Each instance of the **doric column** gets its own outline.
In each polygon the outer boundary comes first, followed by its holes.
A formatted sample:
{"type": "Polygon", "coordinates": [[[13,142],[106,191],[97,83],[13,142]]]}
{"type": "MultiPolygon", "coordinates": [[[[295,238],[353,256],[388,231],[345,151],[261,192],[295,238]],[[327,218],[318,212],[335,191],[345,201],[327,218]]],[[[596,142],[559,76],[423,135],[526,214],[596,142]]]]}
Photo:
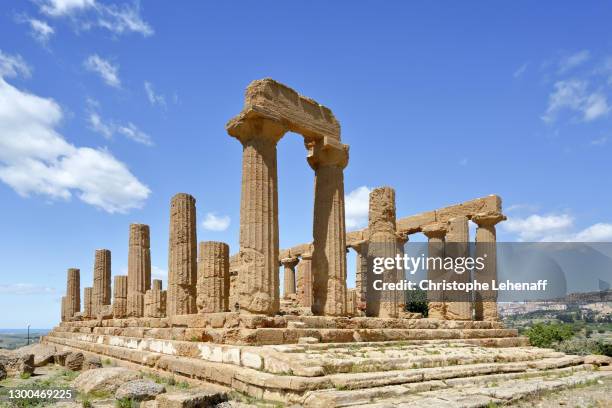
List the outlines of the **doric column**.
{"type": "Polygon", "coordinates": [[[301,258],[297,268],[297,294],[298,304],[302,307],[308,308],[312,307],[313,301],[313,293],[312,258],[312,254],[310,252],[301,254],[301,258]]]}
{"type": "Polygon", "coordinates": [[[145,308],[144,306],[145,314],[144,312],[145,317],[149,317],[158,318],[165,317],[166,313],[166,291],[155,288],[146,291],[144,298],[145,308]]]}
{"type": "Polygon", "coordinates": [[[240,310],[251,313],[273,315],[280,309],[278,261],[279,252],[278,217],[277,143],[288,129],[281,123],[268,119],[258,117],[250,118],[245,117],[240,120],[230,122],[227,129],[229,134],[239,140],[243,145],[241,202],[240,219],[240,247],[239,254],[242,267],[238,276],[239,282],[239,296],[240,310]]]}
{"type": "Polygon", "coordinates": [[[124,275],[119,275],[114,277],[113,292],[113,317],[119,319],[127,317],[127,306],[128,284],[128,277],[124,275]]]}
{"type": "MultiPolygon", "coordinates": [[[[428,258],[432,260],[428,264],[427,279],[434,283],[441,283],[445,274],[442,267],[445,254],[444,245],[445,237],[447,230],[447,224],[436,222],[423,227],[422,232],[428,239],[428,258]]],[[[445,305],[443,296],[444,290],[430,290],[427,292],[428,306],[428,318],[445,319],[445,305]]]]}
{"type": "Polygon", "coordinates": [[[348,146],[333,140],[326,139],[309,143],[308,162],[315,172],[315,193],[314,201],[312,271],[313,277],[313,313],[317,315],[341,316],[346,314],[346,239],[344,197],[344,185],[343,170],[348,163],[348,146]]]}
{"type": "Polygon", "coordinates": [[[131,224],[129,235],[128,270],[127,314],[131,317],[140,317],[144,316],[144,296],[146,292],[151,286],[151,270],[150,247],[150,231],[148,225],[140,224],[131,224]]]}
{"type": "Polygon", "coordinates": [[[226,243],[220,242],[209,241],[199,243],[199,251],[197,281],[197,305],[198,313],[212,313],[229,311],[229,289],[230,285],[229,264],[229,247],[226,243]]]}
{"type": "Polygon", "coordinates": [[[166,313],[168,317],[178,315],[193,314],[197,313],[196,303],[197,259],[196,216],[195,197],[185,193],[178,193],[171,199],[168,269],[167,309],[166,313]]]}
{"type": "Polygon", "coordinates": [[[93,288],[91,287],[88,287],[84,288],[84,301],[82,317],[86,319],[92,318],[94,316],[93,309],[93,301],[92,296],[93,288]]]}
{"type": "Polygon", "coordinates": [[[368,287],[367,282],[368,261],[367,254],[367,241],[363,241],[355,242],[349,245],[349,247],[356,251],[356,270],[355,287],[357,294],[357,307],[359,308],[366,303],[367,295],[366,291],[368,287]]]}
{"type": "Polygon", "coordinates": [[[158,279],[154,279],[152,280],[151,289],[153,290],[157,290],[161,291],[162,289],[162,280],[158,279]]]}
{"type": "Polygon", "coordinates": [[[67,274],[67,288],[66,295],[67,299],[66,306],[66,315],[68,319],[73,318],[75,313],[80,312],[81,308],[80,295],[80,270],[76,268],[69,268],[67,274]]]}
{"type": "MultiPolygon", "coordinates": [[[[484,268],[480,271],[475,271],[475,278],[480,282],[485,282],[491,285],[493,281],[497,279],[496,244],[496,229],[495,225],[506,218],[502,213],[490,212],[492,213],[480,213],[472,217],[472,221],[478,225],[476,232],[476,245],[475,258],[483,258],[484,268]]],[[[497,307],[497,291],[490,290],[488,291],[477,291],[475,294],[475,320],[495,321],[499,319],[497,307]]]]}
{"type": "MultiPolygon", "coordinates": [[[[377,258],[391,258],[395,259],[397,252],[396,219],[395,192],[390,186],[373,189],[369,197],[369,220],[368,229],[369,233],[368,256],[370,260],[377,258]]],[[[398,292],[394,290],[373,291],[372,301],[368,295],[366,312],[368,316],[389,317],[398,317],[398,292]]],[[[397,283],[398,272],[396,268],[386,269],[381,275],[374,275],[372,271],[368,270],[368,286],[373,285],[374,280],[382,280],[383,285],[397,283]]]]}
{"type": "Polygon", "coordinates": [[[93,280],[92,303],[92,316],[97,316],[103,306],[111,304],[111,251],[107,249],[98,249],[95,251],[94,274],[93,280]]]}
{"type": "Polygon", "coordinates": [[[67,298],[66,296],[62,296],[61,301],[61,321],[63,322],[67,320],[67,298]]]}
{"type": "Polygon", "coordinates": [[[356,288],[351,288],[347,289],[347,314],[350,316],[354,316],[358,315],[358,292],[356,288]]]}
{"type": "Polygon", "coordinates": [[[285,258],[280,261],[283,266],[284,280],[284,298],[288,299],[290,295],[295,295],[296,291],[296,267],[299,262],[299,258],[293,257],[291,258],[285,258]]]}
{"type": "MultiPolygon", "coordinates": [[[[464,258],[469,257],[469,230],[467,217],[463,216],[459,216],[449,220],[448,232],[446,236],[445,256],[453,258],[464,258]]],[[[452,320],[472,320],[472,312],[471,293],[459,290],[444,293],[445,299],[449,299],[446,304],[446,318],[452,320]]],[[[447,281],[466,282],[471,282],[471,272],[469,269],[456,266],[454,271],[450,271],[447,275],[447,281]]]]}

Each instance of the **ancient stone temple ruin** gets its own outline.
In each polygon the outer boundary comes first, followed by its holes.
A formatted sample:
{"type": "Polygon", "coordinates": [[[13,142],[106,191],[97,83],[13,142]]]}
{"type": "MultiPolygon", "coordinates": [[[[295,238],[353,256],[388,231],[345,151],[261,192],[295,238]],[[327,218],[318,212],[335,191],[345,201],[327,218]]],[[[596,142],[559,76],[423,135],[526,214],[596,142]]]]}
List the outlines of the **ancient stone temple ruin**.
{"type": "MultiPolygon", "coordinates": [[[[342,142],[339,122],[328,108],[269,78],[252,82],[247,88],[243,110],[226,124],[228,134],[242,144],[242,173],[239,246],[230,257],[230,248],[223,242],[196,241],[196,198],[182,192],[170,200],[168,263],[168,281],[165,291],[160,280],[151,280],[150,240],[159,238],[145,224],[131,224],[126,232],[129,255],[127,276],[114,276],[111,293],[111,252],[106,248],[95,252],[93,287],[85,289],[82,309],[79,269],[68,269],[66,294],[62,300],[61,322],[43,341],[70,350],[105,356],[118,364],[139,365],[142,370],[175,375],[210,383],[263,400],[314,407],[354,406],[379,402],[392,406],[409,403],[419,406],[472,401],[500,403],[540,388],[550,378],[549,389],[589,380],[598,375],[579,357],[528,346],[527,340],[498,321],[495,293],[467,293],[457,301],[428,293],[428,317],[407,310],[403,292],[373,290],[370,260],[374,257],[391,257],[402,253],[412,234],[422,233],[427,237],[430,256],[464,257],[470,241],[468,223],[476,223],[477,250],[495,254],[496,224],[504,220],[501,197],[492,195],[414,215],[402,216],[402,203],[397,203],[393,187],[375,188],[370,195],[368,228],[346,233],[344,199],[344,169],[349,163],[349,147],[342,142]],[[314,172],[313,229],[305,243],[281,250],[279,242],[277,144],[288,131],[303,136],[307,163],[314,172]],[[347,250],[356,252],[356,281],[347,283],[347,250]],[[519,378],[524,382],[521,388],[511,387],[519,378]]],[[[391,269],[381,275],[382,282],[393,283],[404,279],[403,270],[391,269]]],[[[495,256],[489,256],[485,270],[488,280],[496,277],[495,256]]],[[[440,281],[445,273],[432,267],[427,273],[429,280],[440,281]]]]}

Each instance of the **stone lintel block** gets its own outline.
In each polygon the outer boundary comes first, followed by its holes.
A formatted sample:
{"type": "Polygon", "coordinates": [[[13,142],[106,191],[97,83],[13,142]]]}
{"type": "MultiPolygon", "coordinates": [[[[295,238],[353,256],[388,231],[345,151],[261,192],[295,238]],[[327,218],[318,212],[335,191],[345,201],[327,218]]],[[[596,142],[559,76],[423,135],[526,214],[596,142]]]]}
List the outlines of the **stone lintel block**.
{"type": "Polygon", "coordinates": [[[321,139],[325,137],[340,140],[340,126],[330,109],[305,96],[300,95],[294,90],[270,78],[256,80],[250,83],[246,90],[244,107],[241,113],[227,123],[226,128],[229,134],[235,137],[241,122],[247,120],[255,118],[266,118],[283,124],[289,130],[310,139],[321,139]]]}

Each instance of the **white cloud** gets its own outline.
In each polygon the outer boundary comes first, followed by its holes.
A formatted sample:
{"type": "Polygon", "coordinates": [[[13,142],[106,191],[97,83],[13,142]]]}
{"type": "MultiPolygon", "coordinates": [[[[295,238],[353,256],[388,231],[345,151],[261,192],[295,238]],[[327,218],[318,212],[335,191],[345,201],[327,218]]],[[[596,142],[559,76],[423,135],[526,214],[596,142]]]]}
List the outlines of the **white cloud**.
{"type": "Polygon", "coordinates": [[[549,97],[548,108],[542,118],[545,122],[554,122],[557,118],[560,112],[567,110],[577,112],[582,115],[583,121],[591,121],[606,115],[611,111],[606,96],[598,91],[590,91],[588,82],[584,80],[571,79],[567,80],[557,81],[554,86],[554,90],[549,97]]]}
{"type": "Polygon", "coordinates": [[[135,1],[131,4],[103,4],[93,0],[42,0],[40,7],[41,12],[52,17],[69,17],[74,21],[78,23],[82,29],[89,29],[93,27],[97,27],[102,28],[119,35],[131,32],[136,32],[146,37],[152,35],[154,32],[153,28],[140,17],[140,9],[139,2],[135,1]]]}
{"type": "Polygon", "coordinates": [[[50,26],[47,22],[38,19],[21,16],[16,19],[18,23],[27,23],[30,27],[30,35],[38,42],[42,45],[46,46],[51,37],[55,32],[54,28],[50,26]]]}
{"type": "Polygon", "coordinates": [[[55,288],[26,283],[17,283],[15,284],[0,284],[0,294],[25,295],[32,295],[51,294],[56,292],[55,288]]]}
{"type": "Polygon", "coordinates": [[[355,229],[367,225],[368,220],[369,202],[369,196],[371,189],[366,186],[362,186],[355,189],[345,196],[345,220],[347,228],[355,229]]]}
{"type": "Polygon", "coordinates": [[[31,74],[31,69],[28,65],[23,59],[20,55],[10,55],[3,53],[0,49],[0,77],[15,77],[20,75],[28,78],[31,74]]]}
{"type": "Polygon", "coordinates": [[[529,64],[528,63],[524,63],[514,71],[513,76],[514,78],[518,78],[522,76],[525,73],[527,69],[529,64]]]}
{"type": "Polygon", "coordinates": [[[124,126],[118,126],[116,131],[131,140],[135,142],[143,144],[149,146],[153,145],[152,141],[149,135],[142,131],[135,125],[130,122],[124,126]]]}
{"type": "Polygon", "coordinates": [[[144,88],[148,99],[152,106],[153,105],[158,105],[162,107],[166,107],[166,101],[164,96],[160,94],[156,94],[154,90],[153,86],[150,82],[146,81],[144,83],[144,88]]]}
{"type": "Polygon", "coordinates": [[[110,86],[119,88],[121,84],[118,74],[118,66],[113,64],[107,60],[102,58],[96,54],[90,56],[85,60],[84,64],[85,68],[100,75],[104,82],[110,86]]]}
{"type": "Polygon", "coordinates": [[[202,227],[207,230],[214,231],[225,231],[229,226],[231,221],[229,216],[218,216],[214,213],[209,212],[205,215],[205,219],[202,223],[202,227]]]}
{"type": "Polygon", "coordinates": [[[501,224],[503,229],[518,236],[519,241],[562,242],[603,242],[612,241],[612,224],[606,223],[598,223],[583,229],[576,232],[574,226],[574,218],[567,214],[556,214],[542,215],[534,214],[525,218],[511,217],[505,222],[501,224]]]}
{"type": "Polygon", "coordinates": [[[587,50],[583,50],[567,56],[561,59],[559,63],[559,73],[563,74],[583,64],[590,59],[590,52],[587,50]]]}
{"type": "Polygon", "coordinates": [[[602,146],[606,144],[608,140],[608,137],[606,136],[602,136],[602,137],[595,139],[590,142],[591,145],[596,146],[602,146]]]}
{"type": "Polygon", "coordinates": [[[132,209],[142,207],[150,192],[149,188],[140,182],[129,170],[125,164],[115,158],[108,150],[85,147],[78,147],[68,142],[56,129],[63,117],[63,111],[53,99],[45,98],[17,89],[0,77],[0,180],[10,186],[21,196],[40,195],[53,199],[70,199],[73,194],[86,203],[111,213],[124,213],[132,209]]]}
{"type": "Polygon", "coordinates": [[[114,131],[112,126],[104,122],[103,122],[99,114],[95,112],[89,113],[89,120],[90,128],[96,132],[101,134],[107,139],[111,139],[113,135],[114,131]]]}
{"type": "Polygon", "coordinates": [[[41,12],[51,16],[55,17],[73,14],[73,13],[82,11],[95,6],[95,0],[46,0],[41,2],[40,7],[41,12]]]}

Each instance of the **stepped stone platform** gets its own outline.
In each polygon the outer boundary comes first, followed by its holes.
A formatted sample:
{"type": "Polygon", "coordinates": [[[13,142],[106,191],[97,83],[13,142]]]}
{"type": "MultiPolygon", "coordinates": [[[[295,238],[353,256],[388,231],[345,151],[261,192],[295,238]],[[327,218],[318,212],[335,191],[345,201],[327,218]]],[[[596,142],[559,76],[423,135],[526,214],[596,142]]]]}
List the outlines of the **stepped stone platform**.
{"type": "Polygon", "coordinates": [[[118,364],[137,365],[143,369],[170,373],[194,380],[225,386],[255,398],[310,407],[376,406],[383,407],[430,406],[434,407],[485,406],[491,402],[500,404],[544,390],[552,390],[590,382],[612,375],[612,371],[584,363],[584,357],[567,355],[552,350],[532,347],[513,330],[505,329],[500,322],[454,321],[418,319],[339,318],[307,316],[264,317],[229,313],[206,315],[175,316],[171,318],[117,319],[63,322],[44,338],[44,342],[113,360],[118,364]]]}

